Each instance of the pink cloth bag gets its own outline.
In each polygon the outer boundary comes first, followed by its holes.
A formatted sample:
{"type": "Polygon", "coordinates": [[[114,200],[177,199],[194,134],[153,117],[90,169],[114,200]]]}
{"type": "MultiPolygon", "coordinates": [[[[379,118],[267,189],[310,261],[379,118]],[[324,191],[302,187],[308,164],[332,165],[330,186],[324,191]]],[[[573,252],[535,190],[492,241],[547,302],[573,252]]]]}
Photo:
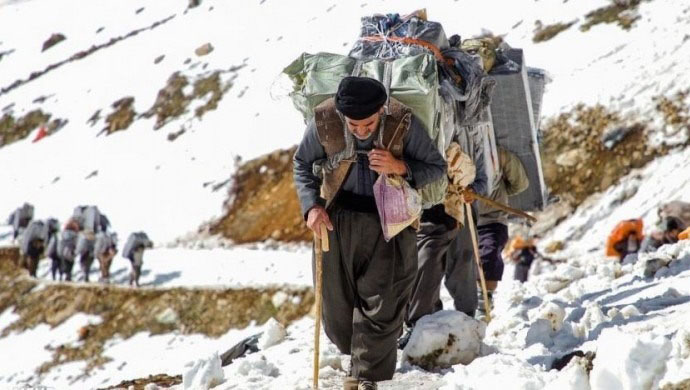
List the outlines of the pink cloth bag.
{"type": "Polygon", "coordinates": [[[422,208],[421,203],[421,198],[418,192],[410,186],[408,182],[398,175],[388,175],[382,174],[374,184],[373,190],[378,212],[381,222],[385,241],[387,242],[400,232],[409,226],[420,217],[422,208]]]}

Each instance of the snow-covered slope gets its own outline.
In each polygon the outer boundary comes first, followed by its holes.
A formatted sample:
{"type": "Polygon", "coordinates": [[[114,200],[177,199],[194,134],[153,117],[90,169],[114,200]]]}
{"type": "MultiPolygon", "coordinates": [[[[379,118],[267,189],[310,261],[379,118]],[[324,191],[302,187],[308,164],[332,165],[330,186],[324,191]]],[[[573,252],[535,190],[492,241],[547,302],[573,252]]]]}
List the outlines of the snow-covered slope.
{"type": "MultiPolygon", "coordinates": [[[[186,3],[127,1],[90,3],[62,0],[58,1],[4,1],[0,7],[0,87],[4,91],[14,84],[94,46],[107,45],[82,58],[63,64],[30,81],[0,94],[0,108],[17,118],[36,108],[69,122],[55,134],[34,144],[27,139],[0,149],[0,215],[6,215],[25,200],[36,204],[37,217],[54,216],[64,220],[76,204],[98,204],[124,238],[132,230],[146,229],[157,242],[169,242],[221,214],[227,187],[212,189],[227,180],[234,168],[234,157],[250,158],[298,142],[304,125],[278,80],[281,69],[303,52],[328,51],[346,53],[357,35],[359,16],[376,12],[409,12],[421,5],[412,1],[386,2],[382,1],[326,3],[315,1],[267,1],[233,2],[208,1],[188,10],[186,3]],[[137,115],[149,110],[174,71],[194,80],[220,70],[221,82],[233,84],[216,108],[198,119],[192,110],[206,100],[194,100],[187,113],[154,132],[154,119],[137,118],[126,131],[98,137],[113,103],[131,95],[137,115]],[[63,33],[68,38],[42,53],[41,47],[51,34],[63,33]],[[200,58],[193,51],[208,42],[215,50],[200,58]],[[172,143],[166,136],[183,128],[187,131],[172,143]],[[100,117],[94,125],[86,123],[100,109],[100,117]]],[[[652,96],[672,93],[688,85],[690,45],[685,35],[690,25],[690,5],[680,0],[644,2],[639,5],[640,18],[628,32],[613,24],[598,24],[585,33],[578,30],[588,12],[610,4],[604,0],[552,3],[523,0],[508,3],[501,1],[438,1],[427,5],[429,17],[444,24],[446,31],[468,37],[489,29],[517,47],[525,47],[528,64],[549,70],[555,81],[548,87],[543,113],[547,117],[580,102],[610,104],[612,109],[634,109],[647,115],[653,114],[652,96]],[[546,24],[576,20],[580,21],[548,42],[532,43],[535,20],[546,24]]]]}
{"type": "MultiPolygon", "coordinates": [[[[542,266],[541,273],[522,286],[510,281],[501,282],[496,298],[495,317],[486,330],[482,355],[467,366],[458,365],[432,373],[404,363],[399,367],[393,380],[381,383],[381,389],[491,389],[509,383],[511,389],[524,390],[542,388],[564,390],[656,389],[667,383],[677,383],[690,377],[688,342],[690,338],[690,241],[662,248],[662,255],[673,260],[669,268],[659,271],[655,278],[641,278],[642,266],[619,266],[598,255],[584,254],[552,269],[542,266]],[[561,371],[550,370],[555,360],[574,350],[596,353],[591,374],[587,374],[585,361],[577,358],[561,371]]],[[[21,383],[40,384],[61,388],[95,388],[157,373],[194,375],[196,368],[210,366],[215,357],[250,335],[271,330],[272,324],[231,331],[217,339],[196,335],[140,333],[128,339],[115,338],[106,343],[104,356],[110,359],[102,368],[83,375],[86,365],[80,362],[59,365],[39,377],[33,370],[51,358],[43,346],[78,347],[77,330],[87,324],[101,321],[98,317],[77,315],[53,329],[45,324],[20,333],[12,332],[0,339],[0,350],[23,351],[21,360],[3,363],[0,370],[0,386],[21,383]]],[[[288,327],[286,337],[279,337],[259,352],[240,359],[214,374],[224,376],[224,382],[215,389],[309,389],[311,384],[311,359],[313,348],[313,319],[306,317],[288,327]]],[[[322,333],[320,378],[323,389],[340,389],[350,357],[341,355],[322,333]]],[[[171,285],[202,284],[187,270],[181,267],[179,280],[171,285]]],[[[0,314],[0,329],[4,329],[19,318],[11,308],[0,314]]],[[[272,283],[256,278],[254,286],[272,283]]],[[[298,284],[309,282],[300,276],[293,280],[298,284]]],[[[229,264],[239,266],[242,262],[228,259],[229,264]]],[[[444,296],[445,305],[450,308],[451,300],[444,296]]]]}
{"type": "MultiPolygon", "coordinates": [[[[18,117],[38,108],[68,122],[60,131],[34,144],[28,139],[0,148],[0,217],[27,200],[35,204],[38,218],[53,216],[65,220],[77,204],[98,204],[123,238],[132,230],[146,230],[156,242],[165,243],[195,231],[200,224],[221,215],[227,187],[222,185],[232,173],[236,156],[246,159],[299,142],[303,125],[278,77],[282,68],[304,51],[347,52],[357,34],[359,17],[376,12],[408,12],[423,5],[412,1],[339,2],[256,0],[249,2],[203,1],[199,7],[188,9],[186,2],[96,1],[0,1],[0,111],[18,117]],[[199,119],[192,112],[209,98],[195,99],[187,113],[155,131],[155,119],[137,118],[127,130],[98,136],[115,101],[131,95],[138,115],[150,109],[171,75],[176,71],[193,81],[217,71],[230,88],[216,107],[199,119]],[[7,90],[10,86],[95,45],[104,47],[51,70],[36,79],[7,90]],[[57,31],[68,38],[42,53],[42,43],[57,31]],[[193,52],[204,43],[211,43],[215,50],[201,58],[193,52]],[[167,137],[183,128],[187,131],[172,142],[167,137]],[[87,121],[100,109],[100,117],[93,126],[87,121]]],[[[404,364],[382,389],[597,389],[649,389],[690,378],[690,288],[690,247],[688,242],[665,248],[658,254],[664,266],[652,277],[644,277],[647,256],[635,265],[619,266],[602,256],[603,240],[618,220],[642,215],[648,227],[655,223],[654,209],[663,201],[678,199],[690,201],[690,150],[676,151],[625,177],[619,185],[589,199],[573,215],[544,236],[542,244],[561,239],[567,246],[553,257],[566,260],[555,266],[539,262],[528,284],[500,283],[493,320],[486,330],[484,355],[470,364],[432,373],[404,364]],[[556,359],[574,350],[597,352],[589,375],[583,358],[559,371],[549,370],[556,359]]],[[[526,1],[436,1],[426,5],[430,19],[442,22],[447,32],[471,36],[488,29],[504,36],[512,46],[525,48],[528,64],[547,69],[555,81],[547,86],[543,116],[554,116],[576,104],[604,104],[613,111],[623,111],[653,123],[652,132],[664,129],[652,98],[686,89],[690,78],[690,4],[683,0],[645,1],[638,6],[639,18],[628,32],[613,24],[598,24],[586,32],[579,31],[588,12],[611,4],[604,0],[554,2],[526,1]],[[532,43],[536,20],[544,25],[578,20],[574,25],[547,42],[532,43]]],[[[52,356],[44,346],[80,346],[75,332],[87,323],[97,323],[101,318],[77,315],[53,329],[46,325],[0,337],[0,387],[29,384],[65,388],[95,388],[157,373],[179,374],[214,365],[192,364],[272,325],[233,330],[217,339],[173,333],[154,335],[146,333],[107,342],[103,356],[113,359],[84,377],[85,362],[62,364],[39,376],[35,371],[52,356]]],[[[154,287],[261,287],[279,284],[310,285],[310,254],[301,248],[293,251],[235,247],[211,250],[160,248],[147,252],[142,283],[154,287]]],[[[310,385],[313,321],[306,317],[290,326],[284,339],[223,369],[222,389],[308,389],[310,385]]],[[[322,334],[322,388],[339,389],[348,362],[322,334]]],[[[117,284],[125,281],[128,263],[118,256],[113,268],[117,284]]],[[[18,319],[11,307],[0,315],[0,332],[18,319]]],[[[48,277],[47,262],[43,262],[38,276],[48,277]]]]}

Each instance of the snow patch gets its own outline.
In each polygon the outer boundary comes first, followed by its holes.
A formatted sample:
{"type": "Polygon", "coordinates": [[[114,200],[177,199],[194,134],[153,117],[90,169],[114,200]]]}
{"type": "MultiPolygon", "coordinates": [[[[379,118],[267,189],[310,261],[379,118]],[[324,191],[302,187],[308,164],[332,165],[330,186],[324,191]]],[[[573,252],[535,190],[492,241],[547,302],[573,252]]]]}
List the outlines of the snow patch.
{"type": "Polygon", "coordinates": [[[275,308],[279,308],[287,301],[289,297],[286,293],[282,291],[277,291],[272,297],[272,303],[275,308]]]}
{"type": "Polygon", "coordinates": [[[550,321],[546,319],[538,319],[530,326],[525,339],[525,346],[528,347],[534,344],[540,343],[547,347],[553,345],[553,341],[552,338],[553,334],[553,330],[550,321]]]}
{"type": "Polygon", "coordinates": [[[564,369],[562,369],[556,379],[545,387],[545,390],[591,390],[589,380],[589,376],[584,365],[585,365],[585,360],[579,357],[574,357],[564,369]]]}
{"type": "Polygon", "coordinates": [[[637,316],[641,315],[640,310],[639,312],[638,308],[633,305],[627,305],[621,309],[620,314],[626,319],[631,318],[629,317],[637,316]]]}
{"type": "Polygon", "coordinates": [[[674,384],[690,378],[690,313],[687,314],[684,328],[680,329],[673,338],[672,343],[672,349],[666,366],[667,372],[660,384],[662,387],[666,384],[674,384]]]}
{"type": "Polygon", "coordinates": [[[580,337],[588,337],[590,332],[596,328],[600,324],[607,321],[607,316],[603,312],[599,304],[593,302],[586,306],[585,312],[582,318],[579,322],[575,328],[576,330],[575,334],[580,337]]]}
{"type": "Polygon", "coordinates": [[[259,339],[258,344],[260,350],[264,350],[278,344],[284,340],[287,335],[286,328],[281,324],[273,318],[270,318],[264,326],[263,332],[259,339]]]}
{"type": "MultiPolygon", "coordinates": [[[[320,351],[319,368],[322,369],[328,367],[334,370],[338,370],[343,371],[348,365],[342,363],[345,358],[345,356],[340,353],[336,346],[329,342],[320,344],[320,351]]],[[[323,334],[322,340],[327,340],[323,334]]]]}
{"type": "Polygon", "coordinates": [[[454,367],[454,372],[445,376],[447,384],[438,390],[498,389],[510,388],[512,390],[542,390],[545,384],[541,376],[542,372],[534,366],[517,357],[505,355],[491,355],[477,359],[467,366],[460,366],[454,367]]]}
{"type": "Polygon", "coordinates": [[[536,310],[536,315],[532,319],[544,319],[549,321],[551,325],[552,330],[555,332],[559,331],[562,327],[565,316],[565,310],[559,305],[553,302],[546,302],[536,310]]]}
{"type": "Polygon", "coordinates": [[[268,361],[265,355],[261,354],[259,355],[252,355],[245,359],[242,359],[237,365],[236,372],[241,375],[249,377],[248,381],[251,382],[251,378],[260,378],[264,376],[275,377],[279,376],[279,369],[272,363],[268,361]]]}
{"type": "Polygon", "coordinates": [[[224,373],[221,367],[221,360],[218,354],[215,353],[204,359],[200,359],[193,363],[191,367],[183,375],[183,388],[186,390],[206,390],[214,387],[224,382],[225,378],[224,373]]]}
{"type": "Polygon", "coordinates": [[[423,317],[417,321],[409,341],[403,352],[403,361],[427,368],[433,368],[437,367],[444,368],[457,364],[470,364],[480,353],[482,340],[485,334],[486,325],[482,322],[476,320],[461,312],[445,310],[423,317]]]}
{"type": "Polygon", "coordinates": [[[607,329],[602,332],[598,342],[597,355],[593,362],[594,367],[591,373],[591,380],[592,390],[643,390],[658,388],[658,384],[665,372],[665,363],[672,347],[671,341],[662,336],[655,337],[645,334],[639,336],[625,333],[618,329],[607,329]]]}
{"type": "Polygon", "coordinates": [[[162,324],[174,324],[178,322],[179,321],[179,317],[175,310],[169,307],[163,311],[159,313],[156,317],[157,322],[161,323],[162,324]]]}

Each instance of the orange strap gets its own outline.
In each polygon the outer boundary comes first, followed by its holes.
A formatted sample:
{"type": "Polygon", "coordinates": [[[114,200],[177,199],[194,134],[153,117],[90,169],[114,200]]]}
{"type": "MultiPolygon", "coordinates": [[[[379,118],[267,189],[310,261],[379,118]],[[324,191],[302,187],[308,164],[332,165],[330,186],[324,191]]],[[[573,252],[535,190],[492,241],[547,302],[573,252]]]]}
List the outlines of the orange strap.
{"type": "Polygon", "coordinates": [[[438,47],[426,41],[417,38],[405,37],[384,37],[380,35],[371,36],[363,37],[360,39],[367,41],[379,42],[382,41],[389,41],[398,42],[411,45],[417,45],[426,48],[432,52],[438,61],[445,61],[445,59],[438,47]]]}
{"type": "Polygon", "coordinates": [[[688,228],[679,234],[679,239],[682,240],[690,239],[690,227],[688,228]]]}

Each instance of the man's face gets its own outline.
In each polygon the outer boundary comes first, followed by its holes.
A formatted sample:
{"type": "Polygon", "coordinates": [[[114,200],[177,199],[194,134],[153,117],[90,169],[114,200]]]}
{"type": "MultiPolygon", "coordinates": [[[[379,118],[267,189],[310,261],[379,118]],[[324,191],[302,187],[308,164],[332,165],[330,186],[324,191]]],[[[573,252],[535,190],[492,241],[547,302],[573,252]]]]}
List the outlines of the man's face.
{"type": "Polygon", "coordinates": [[[673,229],[665,232],[666,238],[669,241],[673,242],[677,242],[678,240],[678,236],[681,232],[681,230],[677,229],[673,229]]]}
{"type": "Polygon", "coordinates": [[[346,124],[349,131],[357,138],[361,140],[367,140],[371,135],[378,127],[380,118],[381,110],[380,111],[365,119],[357,120],[345,117],[346,124]]]}

